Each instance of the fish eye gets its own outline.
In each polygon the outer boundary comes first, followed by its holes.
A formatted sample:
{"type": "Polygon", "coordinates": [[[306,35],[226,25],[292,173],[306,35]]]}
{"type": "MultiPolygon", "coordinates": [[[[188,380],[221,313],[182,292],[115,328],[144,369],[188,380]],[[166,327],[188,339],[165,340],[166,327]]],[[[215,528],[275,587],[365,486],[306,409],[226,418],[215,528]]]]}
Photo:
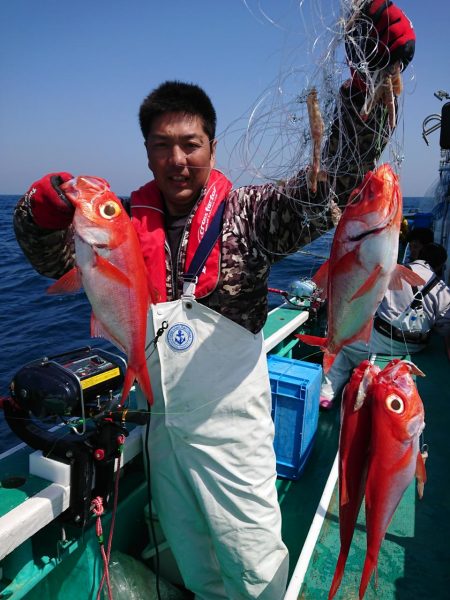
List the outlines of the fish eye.
{"type": "Polygon", "coordinates": [[[102,216],[107,219],[111,219],[119,215],[121,211],[121,207],[117,202],[113,201],[108,201],[100,206],[99,211],[102,216]]]}
{"type": "Polygon", "coordinates": [[[402,414],[404,410],[404,404],[403,400],[397,395],[395,394],[392,394],[388,395],[385,402],[387,407],[390,411],[398,414],[402,414]]]}

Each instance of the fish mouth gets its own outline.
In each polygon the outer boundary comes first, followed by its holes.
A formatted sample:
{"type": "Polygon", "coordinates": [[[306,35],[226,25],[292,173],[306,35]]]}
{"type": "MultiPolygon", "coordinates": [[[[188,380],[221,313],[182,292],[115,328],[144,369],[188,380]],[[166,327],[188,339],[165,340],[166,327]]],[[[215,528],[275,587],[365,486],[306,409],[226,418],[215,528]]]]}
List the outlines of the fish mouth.
{"type": "Polygon", "coordinates": [[[85,244],[97,249],[108,249],[109,247],[108,239],[100,240],[99,237],[105,238],[105,236],[101,230],[94,228],[93,231],[88,230],[82,234],[80,231],[76,231],[75,235],[79,240],[85,244]]]}
{"type": "Polygon", "coordinates": [[[383,225],[376,227],[375,228],[366,230],[355,236],[349,238],[350,241],[352,241],[356,242],[361,240],[370,235],[379,233],[386,229],[387,225],[383,223],[383,225]]]}
{"type": "Polygon", "coordinates": [[[411,438],[421,434],[425,426],[423,415],[419,414],[414,416],[407,425],[407,431],[411,438]]]}

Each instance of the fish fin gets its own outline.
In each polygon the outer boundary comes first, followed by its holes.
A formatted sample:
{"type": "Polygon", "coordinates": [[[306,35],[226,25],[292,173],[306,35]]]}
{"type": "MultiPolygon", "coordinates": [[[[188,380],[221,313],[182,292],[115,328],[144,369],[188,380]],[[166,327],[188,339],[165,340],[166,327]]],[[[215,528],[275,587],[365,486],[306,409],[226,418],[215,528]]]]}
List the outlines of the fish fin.
{"type": "Polygon", "coordinates": [[[93,311],[91,314],[90,331],[91,337],[100,337],[108,340],[114,345],[121,350],[126,354],[126,351],[122,345],[106,328],[102,322],[98,320],[93,311]]]}
{"type": "Polygon", "coordinates": [[[321,295],[322,299],[325,300],[327,296],[328,279],[329,271],[329,260],[326,260],[320,267],[311,280],[324,292],[321,295]]]}
{"type": "Polygon", "coordinates": [[[47,294],[56,294],[73,293],[79,291],[82,287],[82,283],[80,270],[75,266],[49,287],[46,291],[47,294]]]}
{"type": "Polygon", "coordinates": [[[424,372],[412,362],[410,361],[404,360],[402,362],[408,365],[411,374],[420,376],[424,377],[426,376],[424,372]]]}
{"type": "MultiPolygon", "coordinates": [[[[373,573],[377,567],[377,559],[375,559],[366,554],[366,556],[360,582],[359,593],[359,599],[362,600],[366,591],[371,578],[373,573]]],[[[378,550],[376,555],[378,558],[378,550]]]]}
{"type": "Polygon", "coordinates": [[[423,496],[424,486],[427,480],[426,470],[425,465],[424,458],[419,450],[417,457],[416,468],[415,474],[417,481],[417,489],[420,500],[423,496]]]}
{"type": "Polygon", "coordinates": [[[342,469],[341,484],[339,500],[339,504],[342,506],[349,503],[350,499],[348,491],[347,483],[347,479],[344,474],[345,474],[346,470],[344,463],[343,464],[342,469]]]}
{"type": "Polygon", "coordinates": [[[343,577],[344,571],[345,566],[348,555],[348,549],[345,553],[341,548],[339,555],[334,574],[332,582],[330,588],[328,596],[328,600],[332,600],[336,594],[340,586],[343,577]]]}
{"type": "Polygon", "coordinates": [[[137,370],[128,365],[122,390],[120,405],[123,405],[127,398],[134,381],[136,380],[147,399],[149,405],[153,405],[153,394],[151,388],[147,366],[145,362],[137,370]]]}
{"type": "Polygon", "coordinates": [[[323,337],[315,336],[304,334],[296,334],[295,336],[306,344],[314,346],[320,346],[323,351],[325,349],[328,342],[328,339],[323,337]]]}
{"type": "Polygon", "coordinates": [[[324,351],[323,364],[323,370],[325,374],[328,373],[329,370],[334,362],[336,356],[337,355],[329,352],[325,349],[324,351]]]}
{"type": "Polygon", "coordinates": [[[388,287],[389,290],[401,290],[403,286],[404,281],[412,286],[424,285],[426,282],[416,273],[403,265],[397,264],[392,274],[388,287]]]}
{"type": "Polygon", "coordinates": [[[354,270],[356,264],[360,264],[359,254],[356,250],[352,250],[342,256],[333,266],[333,272],[350,273],[354,270]]]}
{"type": "Polygon", "coordinates": [[[328,338],[321,337],[304,334],[296,334],[295,337],[299,339],[303,342],[309,345],[315,346],[319,346],[324,353],[323,362],[323,367],[324,373],[327,373],[336,358],[336,354],[328,352],[327,348],[328,338]]]}
{"type": "Polygon", "coordinates": [[[129,277],[122,271],[114,265],[109,261],[102,257],[98,255],[96,255],[95,263],[94,268],[98,269],[99,272],[107,278],[125,286],[129,288],[133,285],[129,277]]]}
{"type": "MultiPolygon", "coordinates": [[[[374,375],[374,368],[372,364],[369,364],[366,368],[359,384],[356,396],[354,407],[354,411],[360,410],[363,405],[365,401],[367,396],[368,390],[373,381],[374,375]]],[[[379,372],[379,368],[376,366],[377,371],[375,373],[379,372]]]]}
{"type": "Polygon", "coordinates": [[[129,394],[131,388],[135,380],[135,373],[133,369],[128,366],[127,369],[124,380],[121,399],[119,405],[123,405],[127,398],[129,394]]]}
{"type": "Polygon", "coordinates": [[[353,295],[350,300],[351,301],[355,300],[355,299],[363,296],[370,291],[371,291],[377,281],[378,281],[380,273],[382,269],[381,265],[377,265],[371,273],[368,278],[363,284],[353,295]]]}
{"type": "Polygon", "coordinates": [[[149,406],[153,405],[153,395],[149,375],[148,369],[145,361],[142,366],[136,373],[136,378],[140,387],[147,399],[149,406]]]}

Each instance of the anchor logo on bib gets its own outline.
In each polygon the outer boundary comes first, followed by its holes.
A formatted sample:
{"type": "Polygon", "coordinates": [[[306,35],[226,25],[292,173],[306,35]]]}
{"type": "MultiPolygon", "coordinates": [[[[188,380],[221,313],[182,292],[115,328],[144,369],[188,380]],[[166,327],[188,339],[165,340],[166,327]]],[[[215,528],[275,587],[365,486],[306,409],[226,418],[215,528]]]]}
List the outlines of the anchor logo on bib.
{"type": "Polygon", "coordinates": [[[187,350],[191,347],[194,340],[194,332],[192,328],[188,325],[184,323],[177,323],[170,327],[167,333],[167,342],[169,346],[173,351],[178,352],[183,352],[187,350]]]}

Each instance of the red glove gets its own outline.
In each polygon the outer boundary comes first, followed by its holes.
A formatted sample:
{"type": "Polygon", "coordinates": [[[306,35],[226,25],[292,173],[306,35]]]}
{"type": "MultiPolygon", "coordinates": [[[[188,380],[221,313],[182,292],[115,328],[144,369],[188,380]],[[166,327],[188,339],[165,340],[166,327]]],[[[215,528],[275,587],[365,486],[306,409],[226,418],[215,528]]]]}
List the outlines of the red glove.
{"type": "MultiPolygon", "coordinates": [[[[373,0],[365,6],[364,12],[371,20],[378,36],[378,48],[377,57],[380,62],[388,66],[397,62],[401,62],[403,70],[410,63],[414,55],[416,38],[412,23],[406,15],[390,0],[373,0]]],[[[371,33],[372,36],[377,34],[371,33]]]]}
{"type": "Polygon", "coordinates": [[[48,229],[65,229],[71,224],[74,212],[74,208],[64,193],[59,186],[74,177],[69,173],[63,172],[48,174],[32,184],[25,197],[29,200],[34,221],[40,227],[48,229]]]}
{"type": "Polygon", "coordinates": [[[397,62],[401,63],[403,69],[407,66],[414,56],[415,46],[415,34],[412,24],[406,15],[390,0],[369,0],[362,11],[362,18],[357,18],[346,34],[345,47],[352,74],[359,74],[364,82],[367,69],[371,72],[382,69],[397,62]]]}

